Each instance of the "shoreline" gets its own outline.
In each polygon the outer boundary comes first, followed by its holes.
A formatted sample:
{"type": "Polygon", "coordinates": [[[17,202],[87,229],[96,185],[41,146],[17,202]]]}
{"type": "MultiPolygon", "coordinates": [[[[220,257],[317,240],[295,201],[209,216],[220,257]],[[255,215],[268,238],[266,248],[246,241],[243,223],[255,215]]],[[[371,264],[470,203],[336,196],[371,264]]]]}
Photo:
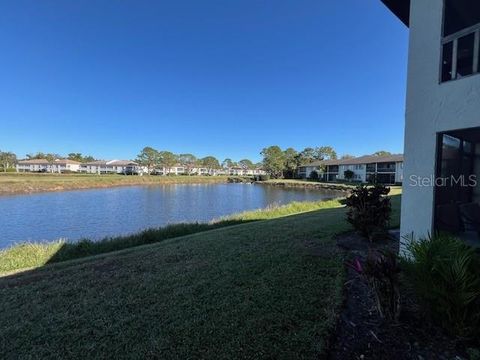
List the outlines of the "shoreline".
{"type": "Polygon", "coordinates": [[[302,188],[306,189],[338,191],[348,194],[354,186],[346,184],[314,182],[302,180],[294,180],[286,179],[278,180],[256,181],[248,177],[232,176],[153,176],[102,175],[80,174],[48,174],[26,173],[8,173],[4,174],[0,174],[0,198],[4,196],[27,195],[43,193],[98,189],[105,189],[118,187],[135,186],[152,186],[185,184],[186,185],[216,184],[227,183],[252,183],[267,186],[271,186],[289,188],[302,188]]]}
{"type": "Polygon", "coordinates": [[[229,177],[225,176],[154,176],[101,175],[70,174],[2,174],[0,177],[0,197],[14,195],[26,195],[42,193],[97,189],[103,189],[130,186],[152,186],[184,184],[193,185],[229,183],[229,177]]]}
{"type": "Polygon", "coordinates": [[[324,190],[341,191],[345,193],[349,193],[354,187],[353,185],[334,183],[314,182],[303,180],[296,180],[285,179],[281,180],[270,180],[256,183],[264,185],[271,186],[290,188],[305,188],[319,190],[324,190]]]}

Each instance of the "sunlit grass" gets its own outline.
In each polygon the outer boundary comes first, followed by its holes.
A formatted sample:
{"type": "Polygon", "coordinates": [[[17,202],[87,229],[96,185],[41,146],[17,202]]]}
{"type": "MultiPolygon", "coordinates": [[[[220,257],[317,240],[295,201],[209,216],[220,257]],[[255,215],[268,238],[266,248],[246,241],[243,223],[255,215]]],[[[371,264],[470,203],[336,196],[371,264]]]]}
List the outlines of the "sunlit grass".
{"type": "Polygon", "coordinates": [[[219,220],[240,220],[244,221],[263,220],[305,212],[318,210],[326,208],[334,208],[343,206],[339,198],[335,200],[307,202],[292,202],[286,205],[280,205],[274,204],[262,209],[252,211],[248,211],[222,218],[219,220]]]}
{"type": "Polygon", "coordinates": [[[25,243],[13,246],[5,250],[0,251],[0,273],[7,273],[19,269],[36,267],[44,265],[64,246],[65,242],[61,240],[49,242],[48,244],[36,243],[25,243]]]}

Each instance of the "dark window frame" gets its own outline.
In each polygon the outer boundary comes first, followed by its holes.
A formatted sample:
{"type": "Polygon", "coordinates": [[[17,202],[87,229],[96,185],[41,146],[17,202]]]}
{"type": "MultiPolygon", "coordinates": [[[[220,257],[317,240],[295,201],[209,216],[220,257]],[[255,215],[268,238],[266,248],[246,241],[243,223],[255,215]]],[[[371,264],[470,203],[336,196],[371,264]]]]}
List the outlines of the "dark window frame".
{"type": "Polygon", "coordinates": [[[440,57],[439,66],[439,84],[447,83],[453,81],[462,79],[480,74],[480,22],[451,34],[444,36],[445,28],[445,22],[446,0],[443,0],[443,2],[441,32],[440,57]],[[471,34],[474,34],[473,59],[472,73],[470,74],[458,77],[457,70],[457,60],[458,40],[471,34]],[[443,80],[444,68],[444,46],[450,43],[452,44],[451,79],[443,80]]]}

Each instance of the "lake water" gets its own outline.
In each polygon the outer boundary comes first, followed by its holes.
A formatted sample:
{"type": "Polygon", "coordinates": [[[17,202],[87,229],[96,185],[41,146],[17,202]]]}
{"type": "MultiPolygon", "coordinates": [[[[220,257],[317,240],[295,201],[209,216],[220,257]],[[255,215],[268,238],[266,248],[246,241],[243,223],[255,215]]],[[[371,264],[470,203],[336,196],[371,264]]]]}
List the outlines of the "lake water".
{"type": "Polygon", "coordinates": [[[339,192],[288,188],[248,184],[214,184],[212,185],[176,185],[125,187],[9,196],[0,197],[0,248],[4,248],[15,243],[27,241],[46,241],[63,238],[73,241],[83,238],[100,239],[105,237],[133,233],[147,228],[163,226],[170,223],[189,222],[204,222],[224,216],[248,210],[262,208],[274,204],[284,204],[294,201],[307,201],[332,199],[339,196],[339,192]]]}

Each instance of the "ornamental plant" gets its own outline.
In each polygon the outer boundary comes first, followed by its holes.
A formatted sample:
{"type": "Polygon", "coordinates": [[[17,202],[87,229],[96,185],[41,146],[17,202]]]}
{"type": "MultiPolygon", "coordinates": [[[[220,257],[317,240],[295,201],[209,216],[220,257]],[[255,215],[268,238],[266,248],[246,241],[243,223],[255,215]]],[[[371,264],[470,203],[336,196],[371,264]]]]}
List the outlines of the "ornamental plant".
{"type": "Polygon", "coordinates": [[[351,263],[346,264],[358,273],[370,287],[374,295],[376,307],[380,316],[385,319],[396,321],[399,319],[401,309],[400,302],[399,277],[400,269],[398,264],[397,257],[393,252],[387,251],[370,251],[363,265],[360,259],[356,259],[351,263]]]}
{"type": "Polygon", "coordinates": [[[417,240],[412,236],[405,238],[407,242],[407,252],[404,258],[404,267],[408,278],[413,286],[422,306],[431,319],[441,325],[451,334],[464,337],[478,337],[480,333],[480,257],[473,248],[467,245],[462,241],[449,234],[436,234],[417,240]]]}
{"type": "Polygon", "coordinates": [[[351,195],[346,200],[346,204],[348,209],[347,216],[347,221],[363,236],[367,238],[371,241],[386,236],[391,214],[391,204],[389,196],[390,188],[380,184],[372,186],[368,186],[361,184],[352,190],[351,195]]]}

